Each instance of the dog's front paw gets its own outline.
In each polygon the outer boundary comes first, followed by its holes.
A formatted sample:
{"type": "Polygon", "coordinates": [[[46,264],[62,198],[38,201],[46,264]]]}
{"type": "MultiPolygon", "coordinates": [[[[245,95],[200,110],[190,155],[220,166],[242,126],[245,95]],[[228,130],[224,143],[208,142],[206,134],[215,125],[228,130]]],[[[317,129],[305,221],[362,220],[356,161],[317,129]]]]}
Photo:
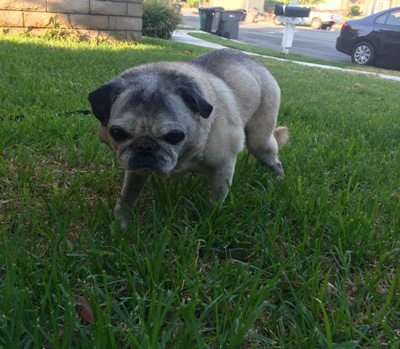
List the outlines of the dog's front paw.
{"type": "Polygon", "coordinates": [[[114,212],[115,217],[120,219],[120,222],[121,228],[125,229],[129,222],[130,221],[132,220],[132,216],[128,209],[128,207],[119,201],[118,202],[115,207],[114,212]]]}

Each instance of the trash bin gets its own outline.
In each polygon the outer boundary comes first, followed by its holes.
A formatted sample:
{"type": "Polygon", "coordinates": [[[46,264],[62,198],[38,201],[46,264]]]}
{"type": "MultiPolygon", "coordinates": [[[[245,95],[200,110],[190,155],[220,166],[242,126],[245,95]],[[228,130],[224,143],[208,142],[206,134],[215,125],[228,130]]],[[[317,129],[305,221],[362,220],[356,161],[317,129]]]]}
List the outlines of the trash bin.
{"type": "Polygon", "coordinates": [[[200,20],[200,30],[205,31],[211,33],[211,28],[214,16],[216,10],[224,10],[224,8],[222,7],[202,7],[198,9],[200,20]]]}
{"type": "Polygon", "coordinates": [[[213,20],[211,29],[211,33],[230,39],[238,39],[239,23],[241,19],[242,13],[240,10],[232,11],[216,10],[213,20]]]}

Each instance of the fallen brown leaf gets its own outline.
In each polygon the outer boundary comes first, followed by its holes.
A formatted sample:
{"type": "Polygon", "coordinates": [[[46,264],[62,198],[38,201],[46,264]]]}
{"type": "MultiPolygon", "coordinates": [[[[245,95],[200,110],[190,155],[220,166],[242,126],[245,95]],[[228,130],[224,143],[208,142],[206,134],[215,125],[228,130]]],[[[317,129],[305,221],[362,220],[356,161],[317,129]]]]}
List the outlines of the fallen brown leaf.
{"type": "Polygon", "coordinates": [[[91,309],[91,308],[90,304],[88,300],[82,296],[81,296],[79,297],[78,298],[78,302],[80,303],[77,308],[78,314],[85,320],[90,324],[93,324],[95,320],[94,319],[94,315],[91,309]]]}

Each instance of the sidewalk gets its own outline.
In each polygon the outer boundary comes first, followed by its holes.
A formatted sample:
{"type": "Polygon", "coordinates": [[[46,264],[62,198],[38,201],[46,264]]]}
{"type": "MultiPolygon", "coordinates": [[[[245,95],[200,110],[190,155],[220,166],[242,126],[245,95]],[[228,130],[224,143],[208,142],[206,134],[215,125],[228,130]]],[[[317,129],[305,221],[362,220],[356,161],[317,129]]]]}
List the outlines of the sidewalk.
{"type": "Polygon", "coordinates": [[[205,32],[194,30],[189,30],[181,29],[183,30],[178,30],[173,33],[172,36],[172,40],[188,44],[205,47],[217,49],[227,48],[224,46],[205,41],[201,39],[188,35],[188,33],[192,32],[196,32],[205,33],[205,32]]]}
{"type": "MultiPolygon", "coordinates": [[[[248,52],[244,52],[244,53],[255,56],[259,56],[264,58],[295,63],[296,64],[325,69],[328,69],[346,72],[356,73],[370,75],[378,76],[385,79],[399,81],[400,83],[400,76],[395,76],[371,72],[357,70],[347,69],[311,63],[288,60],[280,58],[256,54],[248,52]]],[[[192,45],[206,47],[216,49],[222,49],[227,47],[209,42],[191,36],[187,34],[191,32],[195,32],[206,33],[202,31],[194,30],[181,29],[174,32],[172,36],[172,40],[192,45]]]]}

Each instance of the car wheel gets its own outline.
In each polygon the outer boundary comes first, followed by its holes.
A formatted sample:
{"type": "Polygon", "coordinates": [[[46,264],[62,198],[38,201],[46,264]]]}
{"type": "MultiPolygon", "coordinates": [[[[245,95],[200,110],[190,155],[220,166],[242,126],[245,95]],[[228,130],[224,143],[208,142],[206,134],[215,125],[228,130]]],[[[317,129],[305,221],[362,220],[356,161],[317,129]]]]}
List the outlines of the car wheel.
{"type": "Polygon", "coordinates": [[[284,24],[284,23],[277,20],[277,17],[274,17],[273,21],[275,25],[280,26],[284,24]]]}
{"type": "Polygon", "coordinates": [[[352,52],[351,59],[352,57],[352,62],[361,65],[373,65],[373,64],[375,60],[375,50],[373,46],[369,43],[367,42],[362,42],[357,44],[354,48],[352,52]]]}
{"type": "Polygon", "coordinates": [[[320,29],[322,26],[322,20],[318,17],[314,18],[313,18],[311,22],[311,27],[314,29],[320,29]]]}

